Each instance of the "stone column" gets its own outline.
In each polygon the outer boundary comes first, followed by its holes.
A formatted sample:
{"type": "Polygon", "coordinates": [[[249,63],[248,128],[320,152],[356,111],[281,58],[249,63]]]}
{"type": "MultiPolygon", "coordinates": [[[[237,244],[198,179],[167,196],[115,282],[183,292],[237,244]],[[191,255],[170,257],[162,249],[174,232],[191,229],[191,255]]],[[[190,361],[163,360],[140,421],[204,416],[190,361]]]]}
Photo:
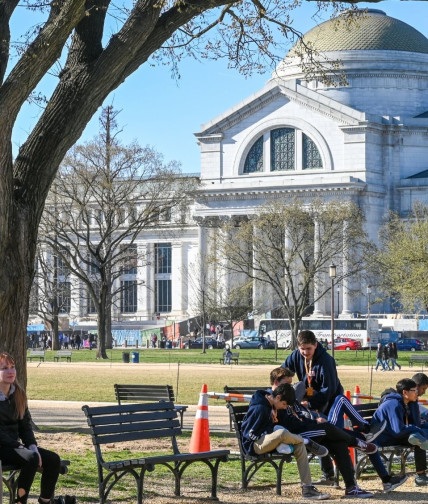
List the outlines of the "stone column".
{"type": "Polygon", "coordinates": [[[347,257],[348,253],[347,246],[347,223],[345,220],[343,227],[343,265],[342,263],[344,278],[342,284],[343,285],[342,294],[342,306],[343,306],[341,314],[342,317],[348,317],[351,313],[350,305],[351,301],[350,297],[351,283],[351,278],[347,276],[348,269],[348,264],[347,257]]]}
{"type": "MultiPolygon", "coordinates": [[[[323,307],[322,298],[319,298],[322,289],[323,281],[322,277],[322,273],[318,271],[315,273],[313,283],[314,281],[314,311],[312,316],[315,317],[322,316],[324,313],[322,307],[323,307]]],[[[315,219],[314,226],[314,255],[315,261],[319,255],[320,245],[319,239],[320,227],[319,222],[315,219]]]]}
{"type": "Polygon", "coordinates": [[[147,302],[148,297],[147,280],[147,270],[152,266],[148,266],[147,252],[148,244],[144,243],[137,244],[137,273],[136,277],[137,283],[137,296],[138,304],[137,311],[136,315],[146,319],[152,319],[152,314],[148,311],[147,302]]]}
{"type": "Polygon", "coordinates": [[[171,274],[172,296],[171,316],[180,317],[183,311],[183,262],[182,243],[177,241],[172,243],[172,265],[171,274]]]}

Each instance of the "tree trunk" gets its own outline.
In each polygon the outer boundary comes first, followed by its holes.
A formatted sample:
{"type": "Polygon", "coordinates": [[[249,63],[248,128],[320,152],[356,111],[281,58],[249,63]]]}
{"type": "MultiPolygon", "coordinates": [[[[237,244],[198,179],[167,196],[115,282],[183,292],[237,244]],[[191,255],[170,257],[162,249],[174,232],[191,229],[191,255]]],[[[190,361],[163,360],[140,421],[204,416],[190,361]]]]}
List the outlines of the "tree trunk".
{"type": "Polygon", "coordinates": [[[108,317],[108,313],[106,313],[106,305],[105,301],[106,297],[105,287],[104,283],[101,287],[100,299],[98,315],[98,334],[97,355],[97,359],[107,359],[108,357],[106,351],[106,321],[108,317]]]}
{"type": "Polygon", "coordinates": [[[59,326],[58,311],[56,307],[55,306],[53,313],[53,317],[51,325],[52,325],[52,350],[58,350],[60,349],[59,338],[59,326]]]}
{"type": "Polygon", "coordinates": [[[0,219],[1,236],[0,249],[0,257],[2,257],[2,266],[0,270],[0,339],[1,349],[11,354],[15,361],[17,370],[17,378],[25,389],[27,380],[26,361],[26,330],[28,318],[29,296],[34,273],[34,261],[35,257],[37,226],[34,227],[34,220],[29,218],[25,208],[18,208],[13,202],[9,209],[8,215],[1,214],[0,219]]]}

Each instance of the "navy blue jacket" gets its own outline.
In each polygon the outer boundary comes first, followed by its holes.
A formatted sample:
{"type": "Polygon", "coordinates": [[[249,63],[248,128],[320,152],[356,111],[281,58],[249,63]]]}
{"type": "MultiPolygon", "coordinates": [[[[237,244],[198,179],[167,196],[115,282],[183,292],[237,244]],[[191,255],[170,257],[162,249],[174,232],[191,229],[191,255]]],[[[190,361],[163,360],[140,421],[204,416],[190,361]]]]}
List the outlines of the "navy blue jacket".
{"type": "Polygon", "coordinates": [[[272,433],[274,428],[277,423],[274,423],[272,417],[272,407],[266,397],[270,392],[263,390],[257,390],[252,397],[247,414],[245,416],[241,426],[242,444],[245,452],[250,455],[255,455],[255,452],[253,448],[253,442],[266,434],[272,433]]]}
{"type": "Polygon", "coordinates": [[[387,423],[385,430],[382,433],[376,440],[376,444],[380,446],[396,445],[406,440],[409,435],[416,432],[421,434],[425,437],[421,428],[417,402],[411,402],[405,405],[402,395],[396,392],[392,392],[383,397],[373,417],[373,421],[382,423],[385,419],[387,423]]]}
{"type": "MultiPolygon", "coordinates": [[[[343,394],[344,390],[337,375],[336,364],[334,360],[318,342],[312,361],[311,376],[312,376],[311,385],[315,391],[312,396],[303,398],[310,403],[310,409],[317,410],[323,413],[328,413],[333,403],[336,396],[343,394]]],[[[304,382],[308,386],[306,375],[305,360],[297,349],[290,354],[282,365],[282,367],[286,367],[295,372],[299,380],[304,382]]]]}

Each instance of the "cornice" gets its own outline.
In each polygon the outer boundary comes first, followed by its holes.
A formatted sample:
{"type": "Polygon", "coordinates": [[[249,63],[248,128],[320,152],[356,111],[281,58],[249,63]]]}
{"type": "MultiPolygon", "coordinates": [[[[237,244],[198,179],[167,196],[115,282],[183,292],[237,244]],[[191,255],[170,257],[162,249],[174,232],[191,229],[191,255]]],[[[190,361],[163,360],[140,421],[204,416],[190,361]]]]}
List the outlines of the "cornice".
{"type": "Polygon", "coordinates": [[[320,195],[320,193],[331,195],[339,195],[343,196],[343,193],[356,194],[363,192],[367,189],[367,184],[364,182],[340,185],[320,187],[305,187],[289,188],[261,189],[256,191],[252,190],[248,191],[244,190],[227,190],[219,192],[204,192],[204,199],[212,201],[234,201],[269,199],[279,199],[286,195],[294,194],[295,195],[302,195],[315,197],[320,195]]]}
{"type": "Polygon", "coordinates": [[[399,79],[412,79],[423,80],[427,81],[428,79],[426,72],[416,73],[409,73],[404,69],[401,71],[397,70],[393,73],[377,72],[353,72],[352,70],[348,70],[346,74],[348,79],[355,78],[361,78],[368,79],[366,78],[399,79]]]}

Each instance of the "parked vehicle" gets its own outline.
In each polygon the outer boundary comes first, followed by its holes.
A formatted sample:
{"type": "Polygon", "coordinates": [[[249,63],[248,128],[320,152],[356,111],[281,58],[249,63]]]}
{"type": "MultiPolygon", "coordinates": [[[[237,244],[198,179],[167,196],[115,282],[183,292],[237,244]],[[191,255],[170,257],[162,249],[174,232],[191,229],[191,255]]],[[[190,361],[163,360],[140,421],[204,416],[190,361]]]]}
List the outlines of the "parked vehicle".
{"type": "MultiPolygon", "coordinates": [[[[362,349],[362,346],[361,341],[348,338],[335,338],[334,345],[334,349],[337,350],[358,350],[362,349]]],[[[331,349],[331,343],[332,342],[328,343],[328,349],[331,349]]]]}
{"type": "Polygon", "coordinates": [[[236,349],[254,348],[263,349],[269,348],[270,349],[275,349],[275,343],[263,337],[255,336],[244,338],[238,338],[234,340],[233,348],[236,349]]]}
{"type": "MultiPolygon", "coordinates": [[[[224,348],[225,344],[224,342],[219,342],[214,338],[206,336],[205,339],[205,348],[208,349],[220,348],[224,348]]],[[[203,339],[204,338],[200,337],[193,341],[187,341],[184,345],[186,349],[191,349],[193,348],[202,349],[203,345],[203,339]]]]}
{"type": "Polygon", "coordinates": [[[398,339],[396,342],[397,350],[400,351],[419,351],[424,349],[424,343],[420,340],[412,338],[401,338],[403,339],[398,339]]]}

